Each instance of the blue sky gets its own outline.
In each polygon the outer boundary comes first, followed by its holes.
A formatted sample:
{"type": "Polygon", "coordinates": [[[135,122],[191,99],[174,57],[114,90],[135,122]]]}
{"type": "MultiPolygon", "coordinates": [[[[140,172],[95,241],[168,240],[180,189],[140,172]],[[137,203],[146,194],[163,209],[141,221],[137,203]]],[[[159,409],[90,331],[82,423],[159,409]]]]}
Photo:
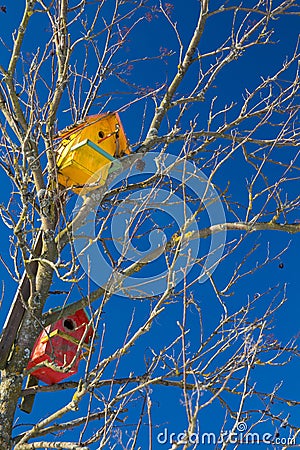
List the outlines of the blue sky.
{"type": "MultiPolygon", "coordinates": [[[[238,250],[219,265],[215,273],[215,281],[222,287],[246,252],[259,243],[258,249],[249,259],[244,268],[249,268],[265,259],[270,241],[270,256],[274,256],[287,246],[287,252],[253,275],[243,278],[232,290],[232,296],[226,300],[229,311],[235,310],[256,294],[265,292],[271,287],[278,285],[276,292],[282,294],[285,283],[288,300],[274,316],[274,337],[285,342],[299,334],[299,283],[298,266],[300,237],[273,232],[251,234],[238,250]]],[[[238,102],[246,89],[250,90],[264,77],[271,75],[294,50],[299,28],[297,16],[290,16],[277,22],[273,39],[278,44],[250,49],[248,53],[222,71],[216,79],[214,88],[207,94],[206,101],[197,106],[198,122],[197,129],[204,127],[209,103],[214,96],[218,96],[217,104],[221,107],[232,102],[238,102]]],[[[128,82],[154,88],[171,79],[176,72],[178,63],[178,44],[175,33],[163,17],[150,8],[147,17],[138,24],[115,62],[128,60],[126,77],[128,82]],[[173,52],[170,57],[136,63],[129,60],[158,55],[163,52],[173,52]]],[[[91,109],[91,113],[98,113],[109,93],[113,96],[107,106],[107,110],[122,109],[121,118],[128,137],[133,146],[146,133],[156,104],[150,99],[134,103],[124,108],[135,97],[133,88],[112,77],[104,83],[100,93],[99,104],[91,109]],[[145,114],[145,123],[142,129],[145,114]]],[[[182,317],[182,302],[174,301],[154,323],[149,335],[144,336],[118,366],[118,377],[126,377],[132,370],[136,375],[144,372],[147,358],[151,359],[150,346],[158,352],[164,340],[168,342],[179,333],[176,322],[182,317]]],[[[104,325],[106,330],[103,356],[107,356],[122,343],[132,316],[134,314],[133,330],[139,325],[149,313],[151,306],[147,301],[134,301],[116,295],[108,304],[98,332],[100,336],[104,325]]],[[[153,439],[166,427],[174,433],[182,432],[186,426],[186,415],[181,403],[183,398],[177,389],[168,390],[157,386],[152,393],[153,419],[158,426],[153,431],[153,439]]],[[[270,389],[284,381],[278,395],[300,401],[300,391],[298,381],[299,361],[294,360],[286,367],[274,367],[267,371],[261,367],[257,367],[253,376],[257,383],[257,389],[270,389]]],[[[247,202],[246,179],[252,175],[242,156],[238,155],[228,161],[214,181],[223,191],[230,180],[230,191],[236,202],[247,202]]],[[[193,296],[202,311],[205,333],[210,333],[219,322],[222,310],[209,283],[197,284],[192,289],[193,296]]],[[[176,22],[185,49],[193,32],[198,12],[198,1],[192,0],[185,2],[174,0],[171,17],[176,22]]],[[[199,48],[202,53],[210,51],[223,40],[230,30],[230,19],[232,13],[211,18],[199,48]]],[[[69,391],[56,394],[41,394],[37,397],[33,412],[29,418],[18,412],[18,424],[32,422],[46,415],[45,403],[51,412],[60,404],[68,402],[73,394],[69,391]]],[[[24,44],[23,55],[29,59],[36,48],[43,45],[50,36],[47,23],[37,16],[33,20],[24,44]]],[[[19,22],[23,1],[15,8],[8,4],[6,13],[0,13],[1,37],[9,42],[11,34],[19,22]]],[[[220,406],[211,406],[199,416],[202,431],[218,432],[224,417],[224,412],[220,406]]],[[[1,311],[1,324],[5,319],[5,315],[15,291],[16,285],[5,268],[0,265],[0,272],[5,288],[1,311]]],[[[190,329],[190,352],[198,345],[200,332],[196,310],[191,311],[188,317],[190,329]]],[[[131,433],[130,423],[135,422],[142,403],[137,401],[129,405],[128,420],[121,427],[124,433],[131,433]]],[[[9,255],[11,230],[0,222],[2,236],[1,255],[6,260],[9,255]]],[[[70,113],[66,112],[67,100],[65,96],[58,118],[58,129],[72,122],[70,113]]],[[[0,201],[6,204],[11,191],[11,184],[1,171],[2,187],[0,201]]],[[[253,312],[253,319],[264,309],[273,296],[272,292],[264,297],[253,312]]],[[[195,78],[197,70],[195,66],[182,84],[180,95],[186,91],[195,78]]],[[[295,180],[287,186],[288,196],[295,197],[299,192],[299,180],[295,180]]],[[[51,296],[46,306],[53,307],[64,301],[64,296],[51,296]]],[[[141,434],[140,446],[145,449],[148,445],[147,426],[141,434]]],[[[77,60],[79,68],[83,55],[83,47],[79,47],[73,61],[77,60]]],[[[8,52],[2,46],[1,53],[1,64],[7,65],[8,52]]],[[[192,108],[181,126],[188,128],[189,119],[196,114],[192,108]]],[[[283,149],[286,153],[281,159],[289,161],[295,149],[283,149]]],[[[268,173],[269,178],[278,176],[280,170],[271,166],[268,173]]],[[[299,425],[299,413],[291,411],[292,423],[299,425]]],[[[68,301],[77,301],[79,293],[75,287],[68,301]]],[[[232,232],[227,235],[228,241],[239,238],[240,232],[232,232]]],[[[157,215],[152,220],[165,224],[168,218],[157,215]]],[[[88,70],[91,74],[95,69],[95,59],[91,57],[88,70]]],[[[84,400],[78,414],[83,415],[89,400],[84,400]]],[[[299,219],[299,209],[290,215],[291,222],[299,219]]],[[[81,33],[76,23],[71,27],[75,35],[81,33]]],[[[113,376],[113,368],[109,368],[103,377],[113,376]]],[[[153,449],[167,448],[167,445],[154,444],[153,449]]],[[[228,220],[233,220],[233,216],[224,207],[228,220]]],[[[263,432],[274,431],[271,425],[267,425],[263,432]]],[[[208,176],[210,171],[208,166],[202,170],[208,176]]],[[[285,408],[282,404],[277,406],[278,412],[285,408]]],[[[271,137],[273,132],[270,127],[266,132],[271,137]]],[[[86,281],[82,283],[83,290],[88,288],[86,281]]],[[[207,248],[207,243],[203,242],[202,252],[207,248]]],[[[97,423],[92,423],[91,429],[97,429],[97,423]]],[[[44,95],[43,87],[40,85],[40,94],[44,95]]],[[[211,9],[220,3],[212,2],[211,9]]],[[[54,288],[63,286],[57,281],[54,288]]],[[[225,428],[230,428],[230,418],[225,428]]],[[[94,13],[91,8],[88,18],[94,13]]],[[[50,67],[45,64],[45,73],[50,67]]],[[[99,37],[99,48],[103,44],[99,37]]],[[[163,123],[162,131],[168,126],[163,123]]],[[[170,151],[176,152],[175,145],[170,151]]],[[[97,444],[90,448],[96,450],[97,444]]],[[[207,394],[203,393],[204,402],[207,394]]],[[[174,117],[170,114],[171,123],[174,117]]],[[[221,358],[220,363],[226,362],[221,358]]]]}

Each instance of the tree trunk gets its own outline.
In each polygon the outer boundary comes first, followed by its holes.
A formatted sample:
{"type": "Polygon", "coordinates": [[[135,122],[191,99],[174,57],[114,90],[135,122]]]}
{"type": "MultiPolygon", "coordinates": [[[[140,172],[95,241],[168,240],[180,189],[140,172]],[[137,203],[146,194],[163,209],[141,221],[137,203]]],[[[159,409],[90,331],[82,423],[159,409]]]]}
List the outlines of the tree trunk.
{"type": "MultiPolygon", "coordinates": [[[[0,412],[1,416],[0,431],[0,450],[7,450],[12,448],[12,432],[14,416],[18,403],[18,398],[20,397],[24,378],[24,370],[27,366],[31,351],[36,340],[42,329],[41,322],[42,311],[52,282],[53,270],[48,266],[39,265],[35,282],[36,289],[29,298],[27,311],[25,313],[21,327],[9,360],[5,369],[1,372],[0,395],[0,412]]],[[[43,256],[49,260],[54,261],[56,256],[56,250],[53,245],[50,252],[46,252],[43,256]]]]}
{"type": "Polygon", "coordinates": [[[12,448],[12,432],[13,420],[18,399],[20,395],[21,390],[22,386],[23,376],[21,375],[11,375],[6,371],[2,371],[2,375],[0,389],[0,412],[1,416],[0,427],[0,450],[7,450],[12,448]]]}

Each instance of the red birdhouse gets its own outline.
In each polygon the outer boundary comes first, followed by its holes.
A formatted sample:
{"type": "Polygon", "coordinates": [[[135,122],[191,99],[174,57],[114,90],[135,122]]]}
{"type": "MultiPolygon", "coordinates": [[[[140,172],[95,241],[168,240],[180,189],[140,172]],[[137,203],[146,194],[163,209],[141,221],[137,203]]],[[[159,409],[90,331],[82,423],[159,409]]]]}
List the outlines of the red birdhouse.
{"type": "Polygon", "coordinates": [[[81,354],[81,349],[89,350],[89,343],[94,331],[87,313],[85,309],[80,309],[74,314],[63,318],[53,324],[48,326],[42,331],[35,344],[27,368],[28,370],[37,367],[31,374],[38,379],[48,384],[54,384],[77,373],[81,354]]]}

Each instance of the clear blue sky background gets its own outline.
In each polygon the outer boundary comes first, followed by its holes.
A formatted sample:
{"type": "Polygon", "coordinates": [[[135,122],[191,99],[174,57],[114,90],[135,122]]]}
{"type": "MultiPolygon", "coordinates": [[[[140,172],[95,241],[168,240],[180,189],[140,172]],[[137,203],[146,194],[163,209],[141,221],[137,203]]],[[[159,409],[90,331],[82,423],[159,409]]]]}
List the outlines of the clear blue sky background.
{"type": "MultiPolygon", "coordinates": [[[[231,311],[258,292],[263,292],[277,283],[282,286],[287,282],[288,301],[274,317],[274,334],[277,339],[285,341],[299,333],[299,236],[294,237],[269,232],[259,235],[251,235],[240,251],[247,250],[259,240],[260,249],[252,258],[252,264],[257,260],[261,261],[265,258],[268,241],[272,240],[271,253],[272,257],[292,241],[286,253],[277,261],[267,266],[253,277],[247,278],[238,285],[228,304],[231,311]],[[280,269],[278,263],[283,261],[284,267],[280,269]]],[[[245,88],[251,89],[259,82],[260,76],[267,76],[281,65],[286,56],[293,53],[300,22],[295,16],[280,20],[274,39],[280,42],[275,46],[264,46],[250,50],[248,54],[224,70],[217,79],[215,90],[211,95],[218,95],[219,105],[240,99],[245,88]]],[[[161,47],[177,52],[165,65],[159,62],[135,64],[131,76],[134,82],[151,86],[173,77],[177,66],[178,48],[174,32],[161,17],[156,18],[154,13],[151,21],[144,20],[137,27],[124,51],[123,57],[136,58],[146,55],[156,55],[161,47]]],[[[138,374],[143,372],[145,343],[150,341],[153,349],[160,349],[164,340],[179,332],[175,321],[181,316],[181,302],[172,304],[155,323],[149,336],[143,337],[138,345],[133,348],[131,354],[125,357],[119,368],[118,376],[127,376],[131,370],[138,374]]],[[[134,302],[116,296],[108,305],[105,313],[106,335],[104,357],[122,343],[133,311],[137,321],[141,321],[150,310],[147,302],[134,302]]],[[[180,405],[178,393],[157,387],[152,398],[155,424],[163,424],[152,433],[154,437],[166,426],[172,432],[178,433],[185,429],[185,409],[180,405]]],[[[295,361],[285,368],[275,367],[268,371],[256,369],[257,389],[272,389],[275,384],[285,381],[278,395],[300,401],[299,374],[299,362],[295,361]]],[[[198,15],[198,0],[175,0],[172,18],[178,22],[178,29],[185,47],[191,37],[198,15]]],[[[201,306],[207,334],[218,323],[222,312],[209,284],[198,284],[193,294],[201,306]]],[[[58,394],[42,394],[37,397],[32,416],[28,417],[20,413],[18,423],[27,423],[46,416],[51,411],[71,398],[72,393],[68,391],[58,394]]],[[[210,21],[200,48],[202,52],[212,49],[229,30],[230,22],[220,15],[210,21]]],[[[219,182],[224,187],[229,178],[239,200],[245,199],[245,174],[241,169],[242,162],[237,159],[229,163],[219,182]]],[[[122,119],[128,137],[132,144],[139,140],[144,103],[134,105],[123,112],[122,119]]],[[[7,4],[7,13],[0,13],[1,35],[4,41],[11,42],[11,34],[21,18],[23,1],[16,5],[7,4]]],[[[33,23],[24,42],[24,55],[29,58],[32,51],[49,36],[46,23],[42,23],[41,18],[33,18],[33,23]]],[[[200,416],[202,431],[217,432],[224,418],[221,410],[211,407],[200,416]]],[[[1,311],[1,323],[3,322],[16,288],[7,270],[0,265],[0,275],[3,280],[4,294],[1,311]]],[[[215,274],[217,282],[227,279],[234,267],[240,253],[228,258],[227,262],[219,266],[215,274]]],[[[1,223],[0,230],[2,236],[1,255],[6,261],[9,256],[9,237],[12,232],[1,223]]],[[[11,190],[11,184],[2,172],[0,202],[7,203],[11,190]]],[[[129,100],[126,95],[117,94],[109,104],[109,109],[119,108],[129,100]]],[[[189,319],[195,326],[191,341],[191,347],[198,345],[197,318],[191,315],[189,319]]],[[[62,128],[71,121],[69,114],[60,112],[58,128],[62,128]]],[[[115,80],[104,85],[104,90],[116,90],[121,87],[115,80]]],[[[149,100],[147,108],[146,129],[150,121],[154,106],[149,100]]],[[[8,53],[1,47],[1,64],[6,65],[8,53]]],[[[290,194],[299,194],[299,182],[294,182],[290,194]]],[[[140,446],[147,449],[147,434],[145,430],[140,446]]],[[[63,300],[50,298],[49,307],[63,300]]],[[[292,422],[300,424],[299,416],[293,415],[292,422]]],[[[70,300],[77,300],[78,294],[75,289],[70,300]]],[[[168,447],[154,443],[154,449],[168,447]]],[[[238,237],[240,233],[231,233],[228,238],[238,237]]],[[[299,210],[291,219],[299,220],[299,210]]],[[[125,422],[123,432],[131,429],[125,422]]],[[[199,114],[207,106],[200,104],[199,114]]],[[[82,406],[78,414],[83,414],[85,410],[82,406]]],[[[91,429],[97,429],[97,423],[91,425],[91,429]]],[[[269,425],[263,432],[270,431],[269,425]]],[[[127,423],[131,422],[130,412],[127,423]]],[[[90,71],[95,70],[92,63],[90,71]]],[[[199,118],[199,130],[202,123],[199,118]]],[[[91,112],[98,112],[97,108],[91,112]]]]}

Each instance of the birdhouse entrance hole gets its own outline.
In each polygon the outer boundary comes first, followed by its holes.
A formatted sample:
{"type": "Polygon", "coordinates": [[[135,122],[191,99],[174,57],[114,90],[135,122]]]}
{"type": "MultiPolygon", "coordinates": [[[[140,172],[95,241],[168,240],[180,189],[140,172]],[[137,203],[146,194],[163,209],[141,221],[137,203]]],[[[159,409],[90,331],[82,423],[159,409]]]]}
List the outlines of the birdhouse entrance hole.
{"type": "Polygon", "coordinates": [[[73,320],[68,318],[64,320],[63,324],[64,328],[65,328],[70,331],[74,331],[76,325],[75,324],[73,320]]]}

